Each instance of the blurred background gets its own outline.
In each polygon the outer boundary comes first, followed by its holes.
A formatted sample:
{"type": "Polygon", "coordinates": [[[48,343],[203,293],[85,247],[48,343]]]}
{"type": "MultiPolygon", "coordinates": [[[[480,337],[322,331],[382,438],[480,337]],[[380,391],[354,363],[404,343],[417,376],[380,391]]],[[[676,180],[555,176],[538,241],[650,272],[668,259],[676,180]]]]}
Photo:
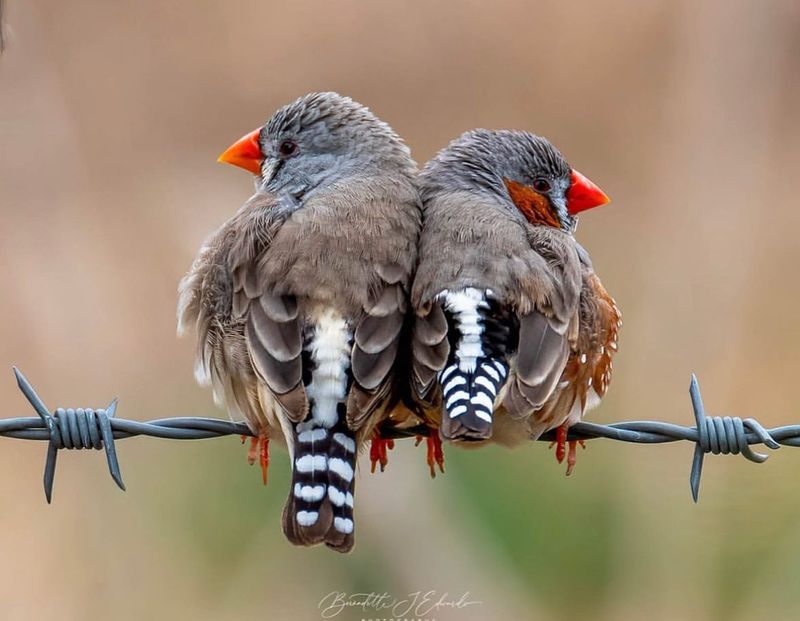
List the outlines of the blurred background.
{"type": "MultiPolygon", "coordinates": [[[[14,385],[10,365],[20,365],[50,406],[102,406],[118,395],[120,416],[142,420],[172,415],[225,416],[192,378],[193,343],[175,338],[176,286],[203,238],[239,207],[254,187],[247,173],[214,163],[219,152],[282,105],[307,91],[335,89],[369,106],[406,138],[420,164],[468,127],[519,128],[549,136],[573,164],[612,195],[613,205],[584,215],[577,234],[626,316],[612,389],[591,420],[602,422],[647,418],[692,424],[687,387],[692,370],[699,376],[711,412],[757,418],[767,426],[800,422],[796,400],[800,355],[797,181],[800,161],[800,3],[786,2],[613,0],[597,3],[456,0],[295,2],[5,0],[6,49],[0,60],[0,398],[3,416],[33,415],[14,385]]],[[[480,605],[432,614],[438,621],[492,619],[764,619],[797,619],[800,539],[799,452],[784,448],[759,468],[739,457],[708,458],[699,505],[692,505],[687,481],[693,447],[684,443],[650,448],[593,440],[568,480],[544,442],[520,450],[446,451],[447,474],[430,481],[423,448],[401,441],[385,473],[371,476],[362,461],[357,546],[352,556],[290,547],[280,534],[279,515],[288,485],[286,454],[276,448],[267,489],[236,438],[181,443],[135,438],[118,444],[127,493],[115,489],[100,453],[61,453],[53,506],[46,506],[40,486],[45,444],[0,439],[0,617],[4,619],[319,619],[318,602],[331,591],[390,593],[398,598],[419,590],[480,601],[480,605]]],[[[376,616],[348,609],[338,619],[376,616]]]]}

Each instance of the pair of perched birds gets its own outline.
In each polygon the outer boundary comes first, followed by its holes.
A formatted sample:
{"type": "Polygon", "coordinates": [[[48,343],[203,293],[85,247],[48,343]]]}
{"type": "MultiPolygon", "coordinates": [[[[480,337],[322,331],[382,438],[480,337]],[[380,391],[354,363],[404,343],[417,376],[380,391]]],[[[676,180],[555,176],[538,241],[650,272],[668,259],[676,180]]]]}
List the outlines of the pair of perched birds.
{"type": "Polygon", "coordinates": [[[418,172],[407,147],[393,130],[362,105],[331,92],[309,94],[278,110],[265,125],[232,144],[219,158],[256,174],[256,193],[206,241],[180,286],[179,331],[194,327],[198,337],[196,375],[236,419],[244,419],[257,437],[250,449],[251,463],[259,458],[266,478],[269,439],[285,440],[292,462],[292,481],[283,515],[283,531],[292,544],[324,544],[348,552],[354,544],[353,508],[356,461],[360,449],[370,441],[372,462],[386,463],[387,429],[428,429],[428,463],[442,465],[441,440],[477,445],[490,441],[512,446],[557,428],[557,456],[574,465],[576,443],[567,441],[567,429],[602,398],[609,384],[621,314],[593,270],[589,257],[573,237],[577,213],[609,202],[605,193],[574,169],[548,140],[522,131],[471,130],[451,143],[418,172]]]}

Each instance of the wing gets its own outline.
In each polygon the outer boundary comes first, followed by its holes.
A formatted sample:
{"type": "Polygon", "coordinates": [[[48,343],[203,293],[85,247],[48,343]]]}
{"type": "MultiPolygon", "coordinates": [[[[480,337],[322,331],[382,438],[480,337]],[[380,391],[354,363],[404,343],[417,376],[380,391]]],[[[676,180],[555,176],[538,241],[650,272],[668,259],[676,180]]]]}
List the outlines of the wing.
{"type": "Polygon", "coordinates": [[[412,390],[415,397],[427,405],[433,404],[436,399],[437,376],[444,369],[449,355],[448,326],[445,314],[441,304],[434,303],[417,310],[414,320],[411,345],[411,368],[410,381],[412,390]]]}
{"type": "Polygon", "coordinates": [[[364,309],[364,315],[355,327],[351,359],[353,382],[347,400],[347,422],[351,429],[358,430],[380,404],[388,398],[392,389],[397,364],[399,344],[404,330],[408,293],[406,288],[409,276],[401,266],[393,264],[379,267],[377,271],[380,278],[380,283],[372,300],[364,309]]]}
{"type": "Polygon", "coordinates": [[[296,305],[291,298],[274,295],[259,278],[258,261],[288,214],[270,195],[256,194],[228,221],[203,244],[188,274],[182,279],[179,289],[178,322],[179,334],[194,326],[198,340],[195,373],[200,384],[212,384],[216,401],[226,405],[234,419],[242,417],[258,430],[267,426],[263,390],[293,417],[304,417],[308,406],[302,390],[300,355],[300,333],[296,305]]]}
{"type": "Polygon", "coordinates": [[[544,405],[556,389],[569,357],[571,346],[577,337],[579,304],[581,285],[581,274],[577,246],[570,236],[538,229],[531,237],[532,245],[545,260],[542,267],[527,274],[528,290],[537,287],[541,290],[532,309],[519,315],[519,337],[516,359],[506,388],[503,404],[510,415],[515,418],[527,418],[544,405]]]}
{"type": "Polygon", "coordinates": [[[569,342],[565,328],[547,318],[544,314],[535,311],[520,318],[519,344],[516,364],[510,377],[504,400],[504,405],[511,416],[517,418],[526,418],[542,407],[554,390],[564,369],[570,352],[569,342]]]}
{"type": "Polygon", "coordinates": [[[246,284],[250,272],[258,270],[251,265],[241,267],[242,275],[234,274],[235,298],[242,300],[234,306],[242,305],[245,322],[245,340],[252,364],[259,378],[269,390],[272,396],[280,405],[290,420],[300,422],[307,416],[309,406],[302,380],[302,335],[296,300],[291,296],[277,295],[265,286],[252,289],[246,284]]]}

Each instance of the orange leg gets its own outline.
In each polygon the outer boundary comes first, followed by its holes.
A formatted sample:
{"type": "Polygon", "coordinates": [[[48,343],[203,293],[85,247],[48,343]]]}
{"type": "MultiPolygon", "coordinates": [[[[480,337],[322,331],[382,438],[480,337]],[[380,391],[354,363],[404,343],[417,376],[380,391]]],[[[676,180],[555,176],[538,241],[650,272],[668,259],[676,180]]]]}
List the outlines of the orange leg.
{"type": "MultiPolygon", "coordinates": [[[[426,437],[427,451],[427,462],[429,466],[431,478],[435,478],[436,473],[437,464],[441,473],[445,473],[444,464],[444,457],[441,440],[437,429],[431,429],[430,435],[426,437]]],[[[422,440],[422,436],[417,436],[415,445],[418,446],[422,440]]]]}
{"type": "Polygon", "coordinates": [[[566,474],[568,477],[571,473],[576,463],[576,448],[579,443],[584,450],[586,447],[584,440],[573,440],[568,442],[569,448],[567,459],[567,469],[566,474]]]}
{"type": "Polygon", "coordinates": [[[566,454],[566,441],[568,430],[566,422],[557,428],[556,433],[556,440],[550,443],[550,448],[556,445],[555,457],[558,463],[562,463],[566,454]]]}
{"type": "MultiPolygon", "coordinates": [[[[250,447],[248,451],[247,458],[248,464],[253,465],[258,461],[261,469],[263,485],[267,485],[268,479],[269,457],[269,438],[263,434],[250,439],[250,447]]],[[[243,444],[246,438],[242,435],[243,444]]]]}
{"type": "Polygon", "coordinates": [[[380,462],[380,469],[382,473],[388,463],[388,450],[394,449],[394,440],[381,438],[380,433],[376,430],[372,439],[370,449],[371,472],[374,473],[376,469],[376,465],[380,462]]]}
{"type": "Polygon", "coordinates": [[[556,458],[558,463],[562,463],[565,457],[567,458],[567,468],[566,475],[569,476],[571,474],[576,463],[576,448],[579,443],[583,449],[587,448],[583,440],[567,440],[567,436],[569,428],[568,422],[558,427],[556,434],[556,440],[549,445],[551,447],[556,444],[556,458]]]}

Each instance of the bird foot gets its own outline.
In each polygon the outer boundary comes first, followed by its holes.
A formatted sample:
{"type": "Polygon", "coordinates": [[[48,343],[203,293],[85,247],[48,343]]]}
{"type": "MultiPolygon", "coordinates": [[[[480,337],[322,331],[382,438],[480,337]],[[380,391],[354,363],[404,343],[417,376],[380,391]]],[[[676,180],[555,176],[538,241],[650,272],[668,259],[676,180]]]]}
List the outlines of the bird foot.
{"type": "Polygon", "coordinates": [[[554,444],[556,447],[555,455],[559,464],[563,462],[565,457],[567,458],[567,466],[566,475],[569,476],[572,472],[576,463],[576,451],[578,443],[584,450],[586,447],[584,440],[567,440],[569,426],[567,422],[558,427],[556,434],[556,440],[550,444],[551,449],[554,444]]]}
{"type": "MultiPolygon", "coordinates": [[[[437,429],[431,429],[431,434],[425,438],[427,446],[427,461],[430,471],[431,478],[436,478],[436,466],[438,466],[441,473],[445,473],[444,464],[444,457],[441,440],[437,429]]],[[[419,445],[424,437],[417,435],[415,447],[419,445]]]]}
{"type": "MultiPolygon", "coordinates": [[[[250,465],[254,465],[258,460],[262,474],[262,483],[267,486],[268,479],[269,457],[269,439],[264,433],[256,437],[250,437],[250,445],[247,456],[247,460],[250,465]]],[[[246,436],[242,436],[242,443],[246,442],[246,436]]]]}
{"type": "Polygon", "coordinates": [[[383,439],[377,429],[371,441],[370,450],[371,473],[376,472],[376,465],[380,463],[380,471],[383,472],[388,462],[388,451],[394,448],[394,439],[383,439]]]}

